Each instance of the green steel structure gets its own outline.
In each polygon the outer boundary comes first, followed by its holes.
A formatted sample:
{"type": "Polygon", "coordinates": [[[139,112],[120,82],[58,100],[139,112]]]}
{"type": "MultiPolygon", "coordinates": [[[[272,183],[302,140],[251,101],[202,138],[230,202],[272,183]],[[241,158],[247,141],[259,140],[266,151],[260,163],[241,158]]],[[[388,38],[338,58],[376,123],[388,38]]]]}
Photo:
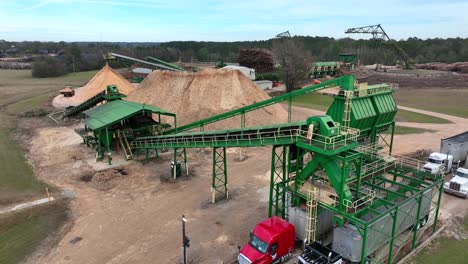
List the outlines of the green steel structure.
{"type": "Polygon", "coordinates": [[[108,61],[111,60],[115,60],[122,63],[128,67],[129,69],[131,65],[132,65],[136,64],[153,69],[167,70],[172,71],[180,71],[182,70],[178,69],[173,65],[166,62],[163,63],[159,62],[155,62],[155,58],[153,58],[153,61],[143,60],[120,54],[114,53],[108,53],[104,55],[104,59],[108,61]]]}
{"type": "Polygon", "coordinates": [[[354,53],[340,53],[338,56],[342,67],[349,70],[353,70],[358,64],[359,62],[358,58],[358,54],[354,53]]]}
{"type": "Polygon", "coordinates": [[[77,106],[69,108],[70,109],[65,110],[63,114],[63,118],[70,117],[71,117],[80,113],[95,106],[100,103],[116,100],[119,100],[127,96],[125,95],[120,93],[115,85],[108,85],[106,89],[77,106]]]}
{"type": "Polygon", "coordinates": [[[161,64],[168,67],[172,68],[177,71],[186,71],[181,67],[177,66],[177,65],[166,62],[162,60],[158,59],[154,57],[149,56],[145,58],[145,60],[151,62],[161,64]]]}
{"type": "Polygon", "coordinates": [[[312,63],[312,68],[310,73],[310,77],[315,77],[313,78],[322,77],[328,75],[330,76],[335,75],[340,67],[340,63],[335,61],[330,61],[328,62],[316,62],[312,63]]]}
{"type": "MultiPolygon", "coordinates": [[[[221,198],[228,198],[229,190],[226,154],[226,147],[248,147],[271,146],[272,152],[269,203],[268,213],[289,219],[289,208],[305,206],[311,198],[307,192],[307,186],[326,186],[329,191],[326,197],[318,197],[319,215],[329,212],[333,213],[333,221],[319,225],[330,224],[337,234],[345,234],[332,239],[333,248],[350,260],[357,263],[394,263],[406,250],[415,248],[419,241],[430,232],[429,226],[434,233],[436,229],[443,180],[425,172],[417,161],[402,157],[391,156],[393,138],[394,120],[397,108],[392,95],[393,89],[388,85],[358,85],[352,75],[334,79],[186,125],[146,136],[122,135],[128,137],[128,149],[133,152],[163,149],[174,149],[174,174],[176,178],[179,164],[183,164],[188,172],[185,148],[213,148],[212,203],[221,198]],[[326,115],[311,117],[300,122],[291,122],[291,98],[335,86],[340,89],[326,115]],[[245,127],[245,114],[281,102],[288,102],[289,123],[257,127],[245,127]],[[237,129],[204,131],[205,125],[240,115],[240,123],[237,129]],[[390,139],[381,136],[382,132],[391,130],[390,139]],[[352,238],[345,238],[346,234],[353,234],[352,238]]],[[[108,151],[110,133],[107,128],[125,119],[125,115],[117,116],[99,126],[93,126],[92,113],[105,112],[101,107],[113,108],[114,101],[88,111],[87,128],[105,130],[103,135],[97,133],[99,143],[103,138],[108,151]]],[[[151,110],[163,114],[163,110],[151,110]]]]}
{"type": "MultiPolygon", "coordinates": [[[[114,141],[121,147],[125,154],[126,159],[131,159],[133,156],[133,150],[131,149],[129,141],[138,137],[160,135],[171,125],[162,122],[161,116],[167,116],[174,119],[174,126],[177,126],[176,121],[176,115],[161,109],[151,106],[123,100],[115,100],[83,112],[85,116],[84,123],[84,129],[75,130],[87,145],[93,145],[96,149],[96,158],[99,160],[103,158],[105,151],[110,165],[111,161],[111,146],[114,141]],[[153,120],[153,115],[158,117],[157,121],[153,120]]],[[[154,151],[154,149],[146,149],[147,156],[154,151]]]]}

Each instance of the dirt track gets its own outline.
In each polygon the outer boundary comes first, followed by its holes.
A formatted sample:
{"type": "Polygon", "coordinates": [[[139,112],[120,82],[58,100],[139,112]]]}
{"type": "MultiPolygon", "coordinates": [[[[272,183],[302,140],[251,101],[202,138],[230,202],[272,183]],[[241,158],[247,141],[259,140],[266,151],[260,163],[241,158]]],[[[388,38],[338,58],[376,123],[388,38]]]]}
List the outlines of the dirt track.
{"type": "Polygon", "coordinates": [[[451,124],[442,124],[422,123],[400,122],[397,123],[397,125],[435,130],[433,133],[429,132],[417,134],[401,135],[396,135],[395,138],[394,145],[395,153],[400,154],[413,152],[418,149],[427,148],[437,151],[440,147],[440,139],[464,132],[468,130],[468,119],[434,112],[399,106],[399,109],[406,110],[419,113],[441,118],[451,121],[451,124]]]}

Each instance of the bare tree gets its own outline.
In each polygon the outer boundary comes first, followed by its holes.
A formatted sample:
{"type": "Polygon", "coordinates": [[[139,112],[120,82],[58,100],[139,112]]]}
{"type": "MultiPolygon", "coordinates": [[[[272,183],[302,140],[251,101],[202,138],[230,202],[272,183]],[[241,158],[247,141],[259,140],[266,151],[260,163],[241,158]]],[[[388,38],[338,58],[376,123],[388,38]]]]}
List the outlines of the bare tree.
{"type": "Polygon", "coordinates": [[[274,41],[273,46],[273,53],[278,64],[280,64],[280,77],[285,83],[287,93],[299,87],[300,82],[307,79],[309,74],[312,60],[311,54],[305,49],[303,44],[298,39],[292,38],[282,38],[274,41]]]}

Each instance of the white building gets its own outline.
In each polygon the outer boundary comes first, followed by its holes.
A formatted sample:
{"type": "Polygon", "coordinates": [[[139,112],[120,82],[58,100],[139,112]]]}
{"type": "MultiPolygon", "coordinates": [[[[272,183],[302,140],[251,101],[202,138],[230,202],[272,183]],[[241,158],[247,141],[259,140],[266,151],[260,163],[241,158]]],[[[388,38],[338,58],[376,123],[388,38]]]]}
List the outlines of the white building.
{"type": "Polygon", "coordinates": [[[255,80],[255,69],[247,68],[249,67],[239,66],[229,65],[222,68],[223,69],[231,69],[238,70],[250,79],[253,80],[255,80]]]}

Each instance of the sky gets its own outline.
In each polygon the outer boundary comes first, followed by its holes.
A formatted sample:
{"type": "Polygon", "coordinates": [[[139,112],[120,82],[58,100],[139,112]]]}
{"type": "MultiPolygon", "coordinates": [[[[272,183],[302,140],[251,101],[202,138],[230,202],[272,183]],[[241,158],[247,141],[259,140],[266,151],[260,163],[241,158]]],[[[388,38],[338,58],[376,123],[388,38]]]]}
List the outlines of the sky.
{"type": "Polygon", "coordinates": [[[226,41],[259,40],[269,39],[281,32],[288,30],[294,35],[365,38],[365,35],[348,35],[343,33],[347,28],[377,24],[381,24],[390,36],[395,39],[405,39],[409,37],[428,38],[468,37],[468,0],[385,0],[350,0],[346,1],[290,0],[201,0],[195,1],[173,0],[0,0],[0,39],[11,41],[35,40],[42,41],[110,41],[135,42],[160,42],[182,40],[226,41]]]}

